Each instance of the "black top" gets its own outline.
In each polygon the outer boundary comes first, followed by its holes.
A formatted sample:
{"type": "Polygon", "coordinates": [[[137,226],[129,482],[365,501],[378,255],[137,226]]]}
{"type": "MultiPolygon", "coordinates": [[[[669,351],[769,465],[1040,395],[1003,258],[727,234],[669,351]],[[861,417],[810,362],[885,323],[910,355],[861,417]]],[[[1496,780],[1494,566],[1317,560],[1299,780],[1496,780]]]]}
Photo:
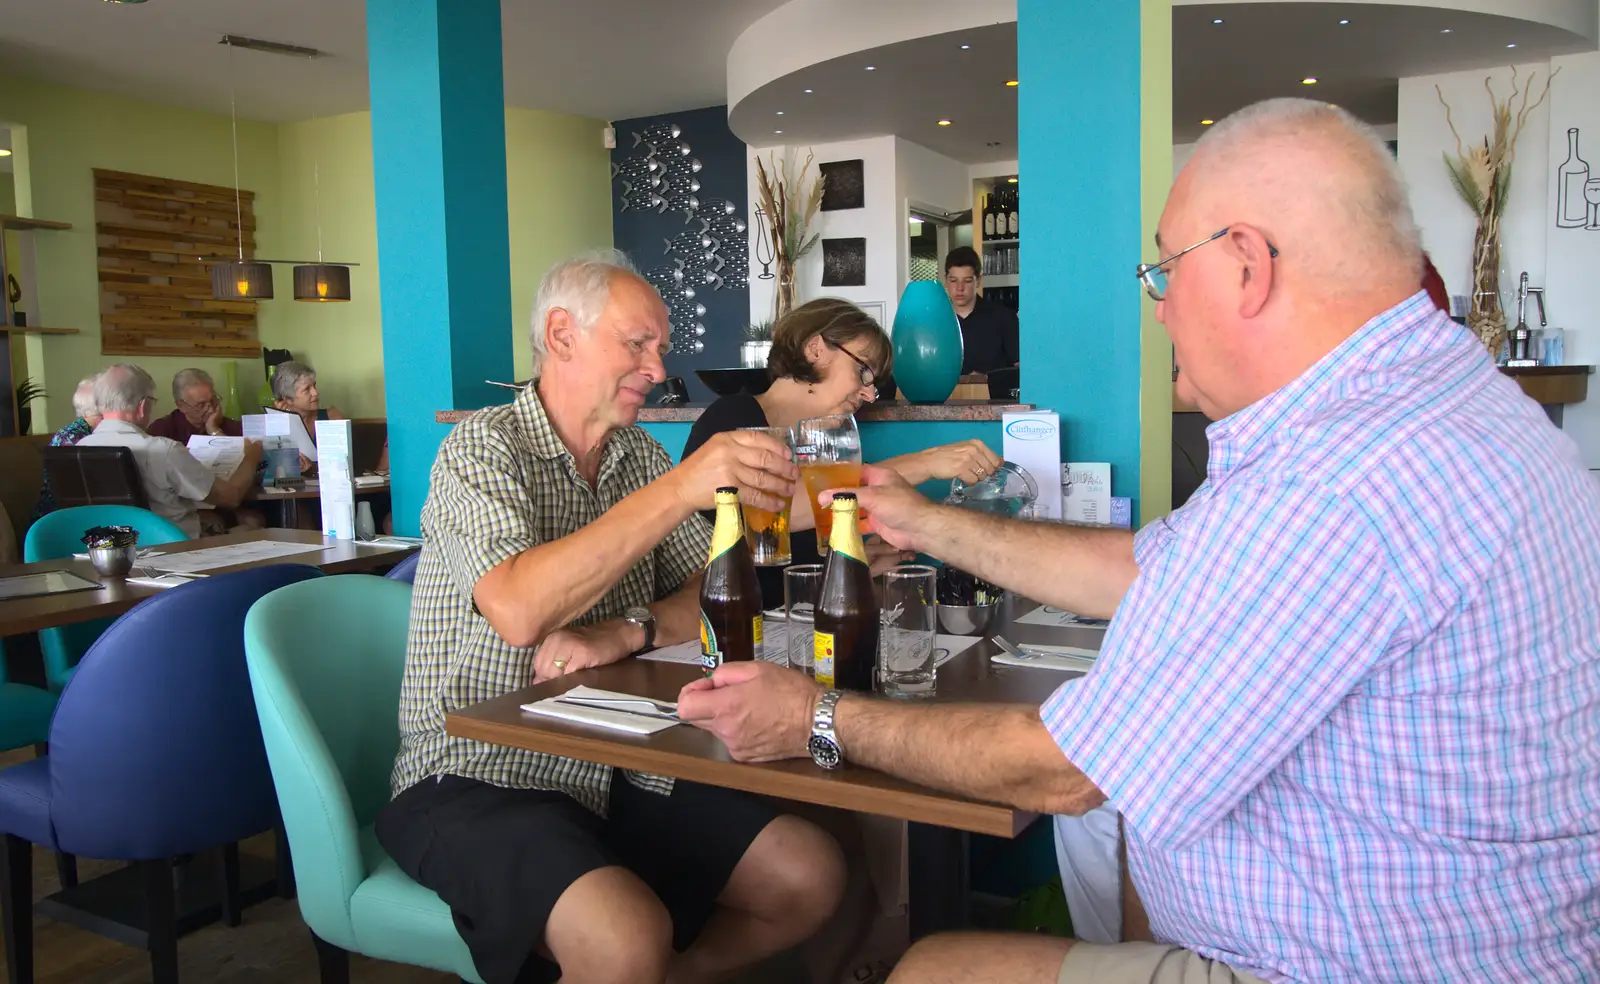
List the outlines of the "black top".
{"type": "Polygon", "coordinates": [[[959,319],[964,343],[963,373],[987,372],[993,369],[1013,366],[1019,364],[1019,325],[1016,313],[1008,308],[979,297],[970,315],[959,319]]]}
{"type": "MultiPolygon", "coordinates": [[[[746,392],[720,398],[705,409],[693,425],[682,454],[686,459],[717,433],[748,427],[767,427],[769,422],[755,397],[746,392]]],[[[780,608],[784,605],[783,567],[757,566],[757,573],[761,586],[764,609],[780,608]]],[[[815,530],[791,533],[792,562],[796,564],[820,563],[815,530]]],[[[715,512],[703,512],[709,521],[715,522],[715,512]]],[[[804,495],[803,486],[798,484],[797,492],[804,495]]]]}

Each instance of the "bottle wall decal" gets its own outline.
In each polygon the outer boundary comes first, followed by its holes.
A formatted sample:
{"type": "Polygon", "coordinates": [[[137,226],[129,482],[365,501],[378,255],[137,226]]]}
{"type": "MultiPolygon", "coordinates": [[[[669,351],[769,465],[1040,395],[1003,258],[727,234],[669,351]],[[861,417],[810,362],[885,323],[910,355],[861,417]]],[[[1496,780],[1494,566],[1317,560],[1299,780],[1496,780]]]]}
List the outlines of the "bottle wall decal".
{"type": "Polygon", "coordinates": [[[1567,159],[1559,165],[1557,179],[1558,192],[1557,215],[1557,226],[1564,228],[1579,228],[1585,226],[1589,217],[1589,204],[1585,196],[1585,186],[1590,176],[1590,167],[1579,155],[1579,131],[1576,127],[1567,130],[1569,149],[1567,159]]]}

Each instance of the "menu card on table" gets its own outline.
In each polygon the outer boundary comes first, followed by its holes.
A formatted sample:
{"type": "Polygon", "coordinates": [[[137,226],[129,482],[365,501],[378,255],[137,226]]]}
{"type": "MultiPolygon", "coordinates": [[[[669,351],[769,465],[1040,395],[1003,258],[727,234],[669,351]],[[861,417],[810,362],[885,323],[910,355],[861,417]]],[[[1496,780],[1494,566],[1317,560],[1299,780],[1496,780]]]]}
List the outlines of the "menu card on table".
{"type": "Polygon", "coordinates": [[[350,420],[318,420],[316,424],[318,455],[319,486],[324,535],[348,540],[355,539],[355,515],[354,492],[351,469],[352,425],[350,420]]]}

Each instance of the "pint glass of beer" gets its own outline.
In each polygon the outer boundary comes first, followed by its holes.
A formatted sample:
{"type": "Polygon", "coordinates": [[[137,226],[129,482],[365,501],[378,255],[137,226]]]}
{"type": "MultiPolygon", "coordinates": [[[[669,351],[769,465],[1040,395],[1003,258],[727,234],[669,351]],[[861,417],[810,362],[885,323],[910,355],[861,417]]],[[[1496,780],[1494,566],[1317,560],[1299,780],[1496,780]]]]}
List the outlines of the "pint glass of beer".
{"type": "MultiPolygon", "coordinates": [[[[831,415],[801,420],[794,428],[794,447],[802,481],[808,494],[815,519],[819,553],[828,554],[833,517],[830,509],[818,505],[817,496],[829,489],[855,489],[861,485],[862,456],[860,434],[852,415],[831,415]]],[[[865,512],[858,513],[858,522],[866,520],[865,512]]]]}
{"type": "MultiPolygon", "coordinates": [[[[789,523],[792,499],[792,495],[783,499],[783,508],[777,513],[748,504],[742,505],[746,539],[754,562],[757,566],[786,566],[792,561],[789,523]]],[[[793,461],[793,443],[791,429],[779,427],[749,427],[741,430],[764,433],[776,439],[788,449],[793,461]]]]}

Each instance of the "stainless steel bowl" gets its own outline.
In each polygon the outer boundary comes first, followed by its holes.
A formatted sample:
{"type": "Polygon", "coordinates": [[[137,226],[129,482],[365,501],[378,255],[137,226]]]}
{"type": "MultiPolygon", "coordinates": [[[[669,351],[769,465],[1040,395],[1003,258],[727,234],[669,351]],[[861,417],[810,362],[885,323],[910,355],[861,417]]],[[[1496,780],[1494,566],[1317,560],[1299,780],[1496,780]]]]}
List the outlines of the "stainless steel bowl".
{"type": "Polygon", "coordinates": [[[1000,606],[999,601],[984,605],[961,606],[938,604],[938,616],[942,630],[948,634],[961,635],[987,635],[991,624],[1000,606]]]}
{"type": "Polygon", "coordinates": [[[124,546],[92,546],[88,551],[91,563],[99,574],[106,577],[126,577],[131,571],[139,550],[137,543],[124,546]]]}

